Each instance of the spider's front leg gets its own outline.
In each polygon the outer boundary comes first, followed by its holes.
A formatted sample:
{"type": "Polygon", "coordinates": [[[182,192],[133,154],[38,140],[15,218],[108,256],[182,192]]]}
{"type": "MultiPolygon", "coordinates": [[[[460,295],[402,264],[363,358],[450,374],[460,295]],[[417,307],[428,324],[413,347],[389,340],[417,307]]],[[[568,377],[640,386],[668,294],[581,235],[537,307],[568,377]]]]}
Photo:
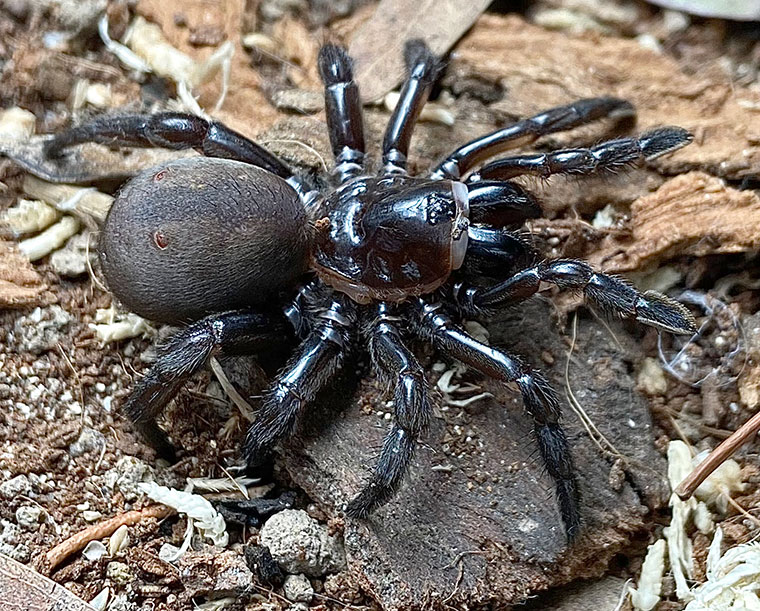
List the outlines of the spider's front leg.
{"type": "Polygon", "coordinates": [[[394,401],[395,421],[384,442],[380,457],[370,481],[360,494],[347,505],[346,514],[352,517],[365,518],[375,509],[384,504],[392,497],[408,468],[419,436],[429,422],[431,410],[424,371],[412,353],[406,347],[396,326],[399,319],[391,315],[386,304],[380,304],[376,316],[368,333],[372,361],[383,380],[394,388],[394,401]]]}
{"type": "Polygon", "coordinates": [[[148,443],[165,458],[174,459],[174,450],[166,434],[156,423],[156,417],[176,394],[182,385],[205,365],[211,356],[224,355],[255,354],[277,346],[288,333],[287,327],[282,319],[256,312],[241,310],[212,315],[198,321],[174,334],[167,343],[159,348],[157,359],[147,374],[137,384],[122,409],[148,443]]]}
{"type": "Polygon", "coordinates": [[[420,336],[429,340],[441,351],[493,378],[507,383],[515,382],[520,390],[525,408],[534,421],[534,431],[539,450],[548,472],[555,481],[557,498],[568,539],[572,540],[580,530],[579,497],[575,471],[566,436],[559,422],[561,415],[558,399],[555,392],[541,373],[523,362],[518,358],[478,341],[454,324],[450,317],[443,311],[441,305],[420,300],[417,304],[417,330],[420,336]]]}
{"type": "Polygon", "coordinates": [[[347,299],[340,297],[332,301],[328,308],[323,308],[314,315],[307,335],[296,354],[291,358],[275,379],[266,396],[257,418],[248,431],[243,447],[243,453],[249,466],[258,466],[267,459],[275,443],[293,433],[303,411],[316,395],[340,370],[351,346],[356,318],[355,306],[347,299]]]}
{"type": "Polygon", "coordinates": [[[561,289],[580,290],[588,301],[600,307],[603,311],[640,322],[676,334],[695,334],[697,330],[694,318],[683,305],[659,293],[652,291],[641,293],[620,278],[597,272],[585,262],[569,259],[559,259],[541,262],[518,272],[506,280],[491,287],[468,287],[463,284],[455,285],[455,299],[465,312],[488,311],[529,298],[539,290],[542,281],[554,284],[561,289]]]}
{"type": "Polygon", "coordinates": [[[650,160],[677,150],[687,145],[693,140],[693,136],[685,129],[678,127],[664,127],[645,133],[638,137],[611,140],[590,148],[565,149],[544,154],[532,154],[507,157],[487,164],[478,171],[470,175],[468,182],[476,183],[481,180],[508,180],[517,176],[530,175],[546,178],[556,174],[587,175],[604,171],[613,171],[642,160],[650,160]]]}

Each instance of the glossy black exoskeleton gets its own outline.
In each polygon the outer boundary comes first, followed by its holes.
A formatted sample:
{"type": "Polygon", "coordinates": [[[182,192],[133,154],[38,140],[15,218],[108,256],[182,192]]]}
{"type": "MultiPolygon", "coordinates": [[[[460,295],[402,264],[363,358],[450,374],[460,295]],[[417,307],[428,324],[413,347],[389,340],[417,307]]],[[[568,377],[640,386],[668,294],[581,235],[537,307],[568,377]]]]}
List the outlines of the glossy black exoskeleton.
{"type": "Polygon", "coordinates": [[[567,536],[576,535],[580,524],[574,468],[560,420],[559,398],[541,373],[516,356],[475,340],[458,325],[464,316],[478,317],[536,294],[542,282],[582,292],[589,301],[603,310],[675,333],[694,333],[694,321],[682,305],[654,292],[640,293],[622,280],[597,272],[580,260],[542,260],[516,231],[525,220],[541,214],[534,196],[508,179],[520,175],[585,174],[616,169],[675,150],[692,140],[687,131],[673,126],[587,148],[505,157],[489,163],[490,158],[543,136],[602,118],[633,115],[631,104],[614,98],[584,99],[517,122],[456,149],[422,178],[407,175],[406,163],[413,127],[438,74],[440,64],[420,40],[406,46],[407,78],[383,139],[381,171],[373,174],[367,169],[360,100],[349,56],[337,45],[325,45],[319,57],[331,146],[336,161],[331,192],[322,195],[272,154],[224,125],[181,113],[104,117],[54,136],[46,147],[51,159],[64,154],[66,148],[83,142],[196,149],[205,156],[176,161],[147,171],[130,181],[118,195],[104,226],[100,249],[105,277],[111,290],[129,309],[155,320],[187,323],[161,350],[155,364],[137,385],[123,408],[135,425],[162,453],[171,454],[172,446],[154,419],[183,384],[215,354],[263,353],[288,332],[301,342],[298,349],[274,380],[256,420],[249,430],[242,450],[250,465],[262,461],[278,441],[293,433],[303,410],[340,370],[352,350],[364,339],[378,374],[393,388],[395,419],[368,484],[345,508],[348,515],[362,518],[387,501],[399,486],[432,411],[424,371],[405,344],[411,333],[431,342],[440,350],[500,381],[516,383],[532,420],[540,454],[554,483],[567,536]]]}

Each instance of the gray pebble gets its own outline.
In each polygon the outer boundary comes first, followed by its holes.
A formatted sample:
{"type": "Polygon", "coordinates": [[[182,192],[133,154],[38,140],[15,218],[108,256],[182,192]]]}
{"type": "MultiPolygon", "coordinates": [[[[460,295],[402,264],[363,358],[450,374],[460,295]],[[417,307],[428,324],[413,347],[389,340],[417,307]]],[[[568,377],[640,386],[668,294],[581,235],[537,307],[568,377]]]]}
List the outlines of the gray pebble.
{"type": "Polygon", "coordinates": [[[260,543],[269,548],[273,557],[286,572],[293,574],[302,573],[309,576],[315,577],[330,573],[341,572],[346,566],[345,553],[342,540],[329,535],[326,526],[320,524],[302,510],[286,510],[272,516],[263,526],[260,533],[260,543]]]}
{"type": "Polygon", "coordinates": [[[283,591],[286,598],[293,602],[300,602],[307,603],[311,602],[314,594],[314,590],[309,580],[305,575],[298,574],[296,575],[288,575],[283,584],[283,591]]]}
{"type": "Polygon", "coordinates": [[[91,428],[85,427],[82,430],[78,439],[69,446],[69,453],[75,458],[92,451],[101,451],[106,442],[105,437],[102,433],[91,428]]]}
{"type": "Polygon", "coordinates": [[[13,478],[0,484],[0,497],[10,500],[19,495],[29,496],[32,491],[32,487],[28,477],[24,474],[20,474],[13,478]]]}
{"type": "Polygon", "coordinates": [[[15,514],[17,524],[22,528],[32,531],[37,530],[42,522],[44,521],[46,514],[45,510],[41,507],[34,505],[26,505],[18,508],[15,514]]]}

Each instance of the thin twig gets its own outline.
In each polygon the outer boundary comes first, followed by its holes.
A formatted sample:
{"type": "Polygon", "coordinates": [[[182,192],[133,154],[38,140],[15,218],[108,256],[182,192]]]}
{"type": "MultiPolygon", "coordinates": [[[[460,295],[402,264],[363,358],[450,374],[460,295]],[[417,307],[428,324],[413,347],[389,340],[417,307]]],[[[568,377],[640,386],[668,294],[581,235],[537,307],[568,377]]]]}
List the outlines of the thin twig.
{"type": "Polygon", "coordinates": [[[174,513],[174,509],[158,503],[141,510],[136,510],[117,515],[111,518],[87,528],[70,537],[47,552],[46,557],[49,569],[53,569],[71,555],[85,548],[89,542],[107,537],[113,534],[117,529],[123,525],[131,526],[150,518],[160,519],[174,513]]]}
{"type": "Polygon", "coordinates": [[[678,486],[674,492],[683,500],[687,500],[705,479],[733,454],[738,448],[755,436],[760,429],[760,412],[756,414],[727,439],[715,448],[678,486]]]}

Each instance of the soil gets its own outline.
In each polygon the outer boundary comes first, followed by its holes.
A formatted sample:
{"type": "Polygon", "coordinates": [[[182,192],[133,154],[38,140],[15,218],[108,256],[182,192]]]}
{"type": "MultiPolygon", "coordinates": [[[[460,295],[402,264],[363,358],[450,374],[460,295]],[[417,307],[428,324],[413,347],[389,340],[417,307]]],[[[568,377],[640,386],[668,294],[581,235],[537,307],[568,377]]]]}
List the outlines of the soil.
{"type": "MultiPolygon", "coordinates": [[[[94,271],[62,276],[50,255],[30,264],[7,231],[0,245],[0,553],[37,570],[86,602],[109,588],[109,609],[187,610],[224,599],[232,609],[506,608],[532,599],[528,608],[587,608],[637,577],[646,549],[668,522],[665,450],[670,439],[684,439],[698,450],[713,447],[749,418],[760,405],[758,258],[760,195],[760,25],[688,17],[635,1],[541,0],[514,14],[497,1],[468,29],[445,18],[430,25],[442,50],[450,48],[447,67],[432,100],[453,115],[454,125],[421,122],[412,145],[411,170],[420,173],[455,146],[514,120],[578,98],[609,94],[629,99],[638,109],[637,125],[603,122],[541,139],[534,147],[541,151],[587,144],[664,124],[680,124],[696,134],[691,146],[621,174],[523,183],[542,199],[546,216],[527,227],[548,257],[583,257],[607,272],[625,272],[640,288],[659,290],[689,302],[705,333],[687,349],[689,369],[668,373],[659,351],[671,359],[682,344],[635,325],[596,318],[575,296],[552,291],[486,324],[490,343],[511,349],[540,366],[567,400],[565,421],[582,481],[584,534],[568,548],[548,478],[534,453],[529,423],[514,392],[466,371],[454,379],[492,395],[464,406],[459,395],[435,391],[436,415],[397,497],[365,523],[342,519],[339,507],[361,487],[392,418],[384,390],[361,359],[337,387],[321,397],[298,439],[282,448],[270,474],[248,488],[253,497],[274,498],[295,490],[295,504],[344,540],[348,566],[336,574],[311,576],[312,603],[292,602],[247,558],[258,543],[258,526],[230,524],[231,547],[223,553],[197,538],[180,564],[160,559],[164,543],[181,544],[186,518],[146,518],[129,527],[129,545],[92,561],[78,551],[51,563],[54,546],[106,519],[151,505],[136,486],[147,479],[182,490],[188,478],[224,478],[235,463],[246,423],[209,370],[191,378],[161,421],[180,451],[180,461],[170,466],[139,439],[117,408],[155,356],[154,343],[173,329],[102,345],[93,330],[97,310],[112,305],[98,278],[98,260],[89,256],[94,271]],[[595,444],[568,403],[580,404],[610,445],[595,444]],[[602,577],[592,588],[577,582],[602,577]]],[[[32,110],[38,133],[54,132],[97,113],[172,108],[177,88],[167,77],[138,75],[105,49],[97,34],[97,18],[107,9],[110,37],[118,39],[136,14],[158,24],[170,45],[201,61],[226,39],[234,46],[229,91],[219,112],[211,112],[222,90],[219,77],[195,88],[200,106],[320,181],[330,155],[315,59],[321,40],[349,42],[376,71],[356,68],[374,99],[388,93],[399,67],[385,63],[377,39],[396,35],[391,2],[253,1],[26,2],[8,0],[0,5],[1,106],[32,110]],[[111,88],[105,104],[77,103],[74,92],[84,82],[111,88]],[[241,32],[257,42],[243,46],[241,32]]],[[[114,193],[123,179],[168,157],[166,152],[141,151],[131,156],[86,146],[57,178],[114,193]]],[[[727,545],[748,541],[758,534],[760,463],[752,443],[737,455],[747,487],[721,520],[727,545]]],[[[26,169],[51,179],[37,140],[12,143],[0,139],[0,211],[23,198],[26,169]]],[[[238,390],[255,406],[266,377],[251,359],[222,363],[238,390]]],[[[376,104],[365,109],[370,150],[377,151],[388,110],[376,104]]],[[[429,348],[417,347],[434,384],[448,367],[429,348]]],[[[23,568],[0,566],[0,588],[24,588],[23,568]]],[[[703,576],[708,537],[695,536],[696,577],[703,576]]],[[[661,609],[683,608],[666,579],[661,609]]],[[[64,593],[49,587],[49,604],[64,593]]],[[[270,375],[278,362],[262,363],[270,375]]]]}

